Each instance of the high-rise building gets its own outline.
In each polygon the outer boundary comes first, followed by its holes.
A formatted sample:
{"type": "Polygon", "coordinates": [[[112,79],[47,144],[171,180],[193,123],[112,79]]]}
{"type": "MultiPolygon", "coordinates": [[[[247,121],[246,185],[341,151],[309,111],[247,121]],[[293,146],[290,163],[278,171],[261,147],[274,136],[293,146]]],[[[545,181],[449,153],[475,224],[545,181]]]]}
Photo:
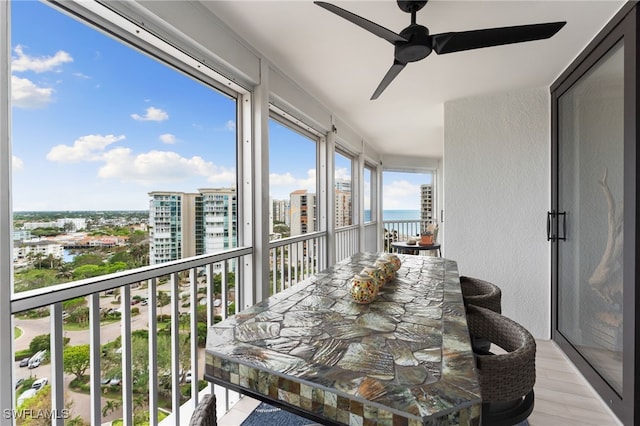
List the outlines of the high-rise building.
{"type": "Polygon", "coordinates": [[[335,213],[334,217],[335,219],[335,226],[338,227],[348,226],[352,224],[352,199],[351,180],[337,179],[335,183],[334,207],[335,213]]]}
{"type": "Polygon", "coordinates": [[[203,243],[204,249],[203,254],[217,253],[227,249],[237,247],[237,207],[236,190],[232,188],[218,188],[214,189],[200,189],[202,209],[203,243]]]}
{"type": "Polygon", "coordinates": [[[432,223],[434,219],[433,208],[433,184],[421,184],[420,207],[420,218],[422,223],[432,223]]]}
{"type": "Polygon", "coordinates": [[[298,190],[290,193],[290,215],[291,219],[290,230],[290,235],[293,236],[317,231],[316,225],[316,193],[310,193],[306,190],[298,190]]]}
{"type": "Polygon", "coordinates": [[[285,225],[290,226],[290,200],[273,200],[272,203],[273,212],[272,221],[278,223],[284,223],[285,225]]]}
{"type": "Polygon", "coordinates": [[[150,264],[156,264],[202,254],[219,252],[237,246],[237,210],[236,191],[232,188],[220,188],[216,189],[199,189],[199,193],[168,192],[158,191],[150,192],[149,223],[150,257],[150,264]]]}
{"type": "Polygon", "coordinates": [[[334,197],[335,205],[335,227],[341,227],[348,226],[352,224],[352,199],[350,191],[343,191],[336,188],[334,197]]]}

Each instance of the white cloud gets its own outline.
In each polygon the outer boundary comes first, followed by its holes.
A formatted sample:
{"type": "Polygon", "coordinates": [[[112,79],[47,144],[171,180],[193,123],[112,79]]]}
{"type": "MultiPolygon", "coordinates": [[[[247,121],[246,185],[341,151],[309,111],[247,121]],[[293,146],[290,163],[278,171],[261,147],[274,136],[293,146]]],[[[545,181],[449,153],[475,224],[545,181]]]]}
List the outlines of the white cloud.
{"type": "Polygon", "coordinates": [[[235,182],[235,171],[217,166],[197,156],[186,158],[174,152],[168,151],[152,151],[145,153],[134,155],[130,148],[115,148],[105,153],[103,158],[107,163],[99,169],[98,176],[105,179],[110,178],[139,183],[147,185],[171,182],[179,182],[194,177],[205,177],[208,183],[224,183],[228,185],[235,182]]]}
{"type": "Polygon", "coordinates": [[[56,162],[65,162],[96,161],[101,160],[103,156],[103,152],[106,147],[114,143],[125,139],[124,135],[117,136],[113,135],[87,135],[79,138],[75,141],[72,146],[62,144],[54,146],[46,156],[48,160],[56,162]]]}
{"type": "Polygon", "coordinates": [[[144,116],[139,116],[141,115],[135,113],[130,115],[134,120],[141,121],[158,121],[158,122],[166,120],[169,118],[169,115],[164,111],[158,108],[152,107],[147,108],[144,116]]]}
{"type": "Polygon", "coordinates": [[[41,108],[52,102],[52,96],[55,90],[51,88],[39,87],[28,79],[11,76],[11,85],[12,105],[19,108],[28,109],[32,109],[41,108]]]}
{"type": "Polygon", "coordinates": [[[316,169],[308,169],[306,177],[295,177],[289,172],[282,174],[272,173],[269,175],[269,179],[271,194],[275,199],[288,199],[291,192],[298,190],[305,189],[312,193],[315,193],[316,183],[316,169]]]}
{"type": "Polygon", "coordinates": [[[351,175],[350,171],[346,168],[342,167],[343,168],[336,168],[334,173],[335,179],[337,179],[345,181],[351,181],[351,175]]]}
{"type": "Polygon", "coordinates": [[[392,209],[415,209],[419,208],[420,198],[420,185],[411,183],[405,180],[397,180],[383,186],[384,202],[383,200],[385,210],[392,209]]]}
{"type": "Polygon", "coordinates": [[[172,134],[167,133],[159,136],[159,138],[163,143],[168,144],[175,144],[177,141],[176,136],[172,134]]]}
{"type": "Polygon", "coordinates": [[[91,79],[91,77],[80,72],[77,72],[73,74],[76,77],[82,79],[91,79]]]}
{"type": "Polygon", "coordinates": [[[14,172],[22,170],[24,166],[24,164],[23,160],[16,156],[12,156],[12,168],[14,172]]]}
{"type": "Polygon", "coordinates": [[[234,120],[228,120],[225,124],[225,130],[231,131],[235,131],[236,127],[236,124],[234,120]]]}
{"type": "Polygon", "coordinates": [[[34,57],[25,54],[21,45],[18,45],[13,49],[17,56],[13,56],[11,62],[11,68],[12,72],[32,71],[38,73],[56,70],[61,65],[68,62],[73,62],[73,58],[66,52],[61,50],[57,52],[52,56],[34,57]]]}

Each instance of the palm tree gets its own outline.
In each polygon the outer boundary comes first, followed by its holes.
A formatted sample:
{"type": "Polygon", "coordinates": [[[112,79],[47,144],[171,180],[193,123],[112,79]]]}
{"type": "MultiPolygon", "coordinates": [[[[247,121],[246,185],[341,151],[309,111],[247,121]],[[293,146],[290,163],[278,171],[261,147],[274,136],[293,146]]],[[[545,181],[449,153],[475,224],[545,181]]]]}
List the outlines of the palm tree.
{"type": "Polygon", "coordinates": [[[105,417],[107,416],[121,407],[122,403],[120,400],[108,399],[102,409],[102,416],[105,417]]]}

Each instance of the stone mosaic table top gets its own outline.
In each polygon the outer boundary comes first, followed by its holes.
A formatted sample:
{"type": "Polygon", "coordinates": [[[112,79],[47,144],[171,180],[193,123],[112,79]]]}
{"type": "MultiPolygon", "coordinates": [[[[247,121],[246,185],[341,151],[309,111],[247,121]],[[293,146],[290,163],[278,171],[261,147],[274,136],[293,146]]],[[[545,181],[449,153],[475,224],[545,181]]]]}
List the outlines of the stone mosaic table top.
{"type": "Polygon", "coordinates": [[[469,340],[456,262],[446,259],[423,256],[399,255],[403,263],[395,278],[386,283],[372,303],[363,305],[353,303],[348,292],[349,281],[366,266],[372,266],[378,257],[377,253],[359,253],[308,279],[209,328],[207,339],[205,377],[212,382],[312,415],[314,419],[329,423],[366,425],[475,424],[479,421],[481,400],[474,359],[469,340]]]}

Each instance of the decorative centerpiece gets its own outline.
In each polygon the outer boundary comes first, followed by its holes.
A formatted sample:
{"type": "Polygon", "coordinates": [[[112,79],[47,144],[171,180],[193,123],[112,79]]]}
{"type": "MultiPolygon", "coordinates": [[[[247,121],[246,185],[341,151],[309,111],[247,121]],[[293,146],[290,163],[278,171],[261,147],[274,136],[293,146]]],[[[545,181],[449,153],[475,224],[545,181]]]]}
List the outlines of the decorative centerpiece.
{"type": "Polygon", "coordinates": [[[360,273],[360,275],[364,275],[369,276],[373,279],[374,283],[379,291],[385,283],[385,275],[384,271],[377,267],[364,267],[360,273]]]}
{"type": "Polygon", "coordinates": [[[395,272],[395,268],[393,264],[390,260],[383,257],[379,257],[375,263],[376,267],[380,268],[384,273],[385,281],[388,281],[394,277],[395,272]]]}
{"type": "Polygon", "coordinates": [[[383,255],[384,258],[388,260],[393,264],[394,268],[394,272],[397,272],[400,268],[402,263],[400,258],[394,253],[387,253],[383,255]]]}
{"type": "Polygon", "coordinates": [[[367,275],[355,275],[351,281],[349,291],[353,300],[357,303],[362,304],[367,304],[372,302],[378,294],[378,287],[374,282],[372,277],[367,275]]]}

